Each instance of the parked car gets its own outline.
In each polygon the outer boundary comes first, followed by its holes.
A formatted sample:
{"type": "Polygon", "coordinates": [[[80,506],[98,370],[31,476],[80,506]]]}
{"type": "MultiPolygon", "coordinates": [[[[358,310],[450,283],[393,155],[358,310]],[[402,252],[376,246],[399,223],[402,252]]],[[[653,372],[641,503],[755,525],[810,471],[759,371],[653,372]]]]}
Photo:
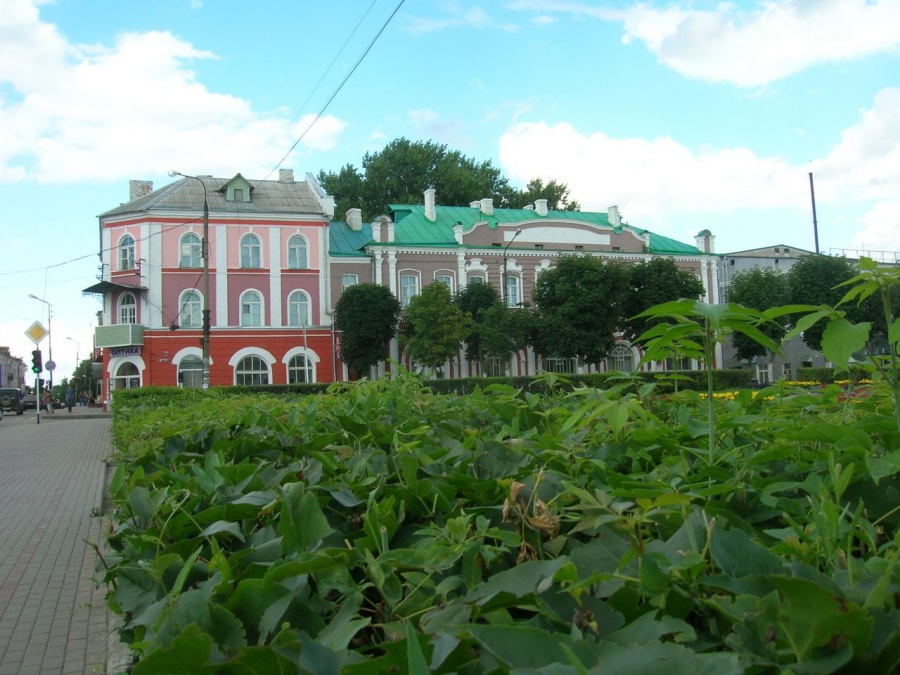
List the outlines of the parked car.
{"type": "Polygon", "coordinates": [[[0,388],[0,411],[13,412],[17,415],[22,415],[24,411],[22,399],[22,393],[20,389],[16,388],[0,388]]]}

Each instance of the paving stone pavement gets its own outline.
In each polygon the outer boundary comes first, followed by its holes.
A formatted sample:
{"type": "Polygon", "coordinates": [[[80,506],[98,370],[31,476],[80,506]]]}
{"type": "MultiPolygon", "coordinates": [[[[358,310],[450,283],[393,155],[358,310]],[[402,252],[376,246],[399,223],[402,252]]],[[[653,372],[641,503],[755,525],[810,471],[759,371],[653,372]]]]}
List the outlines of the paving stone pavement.
{"type": "Polygon", "coordinates": [[[54,417],[45,414],[37,426],[33,410],[20,417],[6,415],[0,423],[0,675],[37,675],[105,673],[110,628],[104,590],[94,584],[97,554],[86,542],[102,545],[102,519],[91,515],[102,506],[107,457],[111,452],[108,415],[84,410],[79,414],[56,410],[54,417]]]}

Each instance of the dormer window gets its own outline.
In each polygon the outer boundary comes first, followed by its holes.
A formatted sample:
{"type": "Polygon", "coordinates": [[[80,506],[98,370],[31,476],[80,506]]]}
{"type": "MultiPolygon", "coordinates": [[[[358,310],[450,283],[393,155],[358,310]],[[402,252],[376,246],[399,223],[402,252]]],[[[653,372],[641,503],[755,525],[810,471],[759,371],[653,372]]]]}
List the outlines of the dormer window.
{"type": "Polygon", "coordinates": [[[237,201],[242,202],[244,201],[243,197],[244,193],[244,189],[235,188],[233,191],[233,201],[237,201]]]}
{"type": "Polygon", "coordinates": [[[253,187],[241,174],[237,174],[222,187],[218,191],[224,194],[225,200],[231,202],[237,202],[250,203],[253,187]]]}

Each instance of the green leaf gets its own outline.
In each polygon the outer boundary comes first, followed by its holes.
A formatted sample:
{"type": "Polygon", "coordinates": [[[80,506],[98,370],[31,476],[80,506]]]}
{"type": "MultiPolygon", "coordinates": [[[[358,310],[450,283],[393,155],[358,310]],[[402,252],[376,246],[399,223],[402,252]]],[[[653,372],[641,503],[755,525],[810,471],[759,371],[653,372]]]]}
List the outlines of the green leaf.
{"type": "Polygon", "coordinates": [[[418,638],[418,634],[415,629],[412,621],[406,621],[406,628],[407,656],[407,668],[406,673],[409,675],[430,675],[431,671],[427,663],[418,638]]]}
{"type": "Polygon", "coordinates": [[[198,675],[215,672],[214,668],[206,667],[211,657],[214,641],[212,637],[204,632],[196,625],[188,625],[168,646],[152,651],[138,662],[132,670],[133,675],[198,675]]]}
{"type": "Polygon", "coordinates": [[[774,574],[784,571],[785,564],[783,560],[770,552],[767,548],[754,541],[744,532],[738,529],[723,530],[718,529],[713,532],[710,547],[710,552],[713,560],[723,573],[731,577],[741,577],[756,574],[774,574]]]}
{"type": "Polygon", "coordinates": [[[303,483],[293,483],[282,486],[283,500],[278,529],[283,538],[284,547],[286,551],[306,551],[314,549],[323,539],[333,532],[314,494],[306,491],[303,483]]]}
{"type": "Polygon", "coordinates": [[[223,520],[219,520],[209,526],[201,532],[201,536],[212,536],[224,532],[229,533],[242,542],[245,541],[244,536],[238,523],[223,520]]]}
{"type": "Polygon", "coordinates": [[[822,337],[822,349],[826,359],[834,363],[836,371],[848,370],[851,355],[864,349],[869,335],[871,324],[867,322],[852,325],[847,319],[840,318],[831,320],[826,327],[822,337]]]}

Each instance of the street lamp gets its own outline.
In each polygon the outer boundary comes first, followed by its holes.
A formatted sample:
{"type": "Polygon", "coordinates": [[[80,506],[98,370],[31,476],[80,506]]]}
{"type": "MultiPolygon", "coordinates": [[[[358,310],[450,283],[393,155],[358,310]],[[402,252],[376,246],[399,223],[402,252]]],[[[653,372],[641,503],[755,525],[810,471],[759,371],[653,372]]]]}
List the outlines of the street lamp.
{"type": "Polygon", "coordinates": [[[67,339],[76,343],[76,364],[75,371],[76,373],[80,365],[80,343],[73,338],[67,336],[66,340],[67,339]]]}
{"type": "Polygon", "coordinates": [[[509,247],[522,232],[521,228],[516,230],[514,234],[506,245],[503,250],[502,288],[502,298],[504,306],[508,306],[507,273],[507,251],[509,247]]]}
{"type": "MultiPolygon", "coordinates": [[[[51,303],[30,293],[29,298],[37,300],[47,305],[48,317],[47,333],[48,341],[48,361],[52,362],[53,359],[52,354],[52,331],[51,327],[52,311],[51,303]]],[[[53,381],[53,370],[48,368],[49,374],[49,382],[50,390],[52,393],[53,381]]]]}
{"type": "Polygon", "coordinates": [[[201,250],[203,265],[202,275],[203,281],[202,326],[202,336],[201,340],[202,352],[202,389],[208,389],[210,385],[210,312],[209,303],[210,291],[209,268],[209,209],[207,188],[203,180],[198,177],[181,173],[177,171],[169,171],[170,176],[180,176],[198,181],[203,188],[204,196],[203,223],[201,250]]]}

